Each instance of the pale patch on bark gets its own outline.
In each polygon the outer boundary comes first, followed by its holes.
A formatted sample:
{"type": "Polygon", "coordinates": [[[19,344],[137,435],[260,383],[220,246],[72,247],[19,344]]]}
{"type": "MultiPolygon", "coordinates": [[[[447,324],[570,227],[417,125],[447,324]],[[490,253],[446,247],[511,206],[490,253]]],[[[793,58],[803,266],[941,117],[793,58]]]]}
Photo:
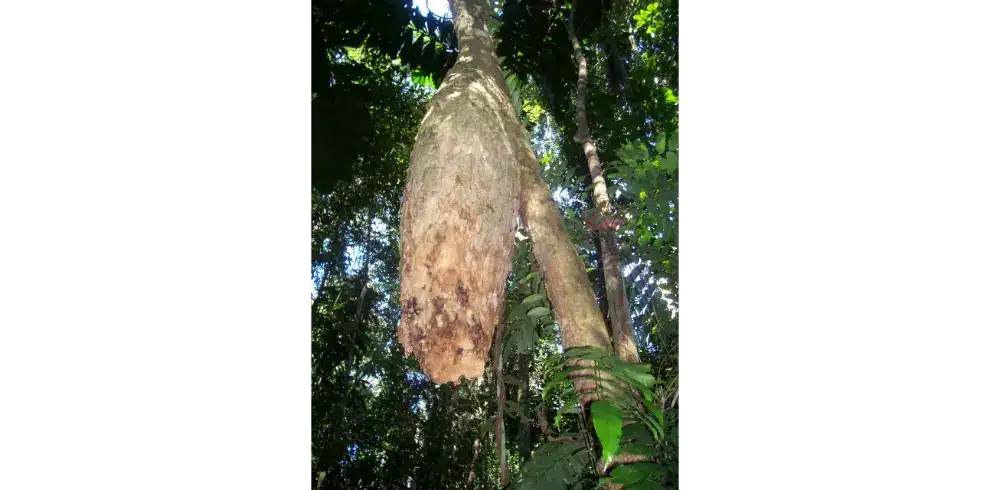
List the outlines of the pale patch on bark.
{"type": "Polygon", "coordinates": [[[460,380],[461,375],[469,379],[482,375],[494,329],[504,306],[504,286],[511,264],[515,223],[519,205],[520,175],[511,140],[515,118],[487,29],[488,3],[475,0],[458,0],[454,2],[455,26],[460,48],[458,59],[435,94],[416,138],[403,199],[400,238],[402,252],[400,268],[400,299],[403,309],[397,336],[407,352],[418,359],[424,371],[437,383],[460,380]]]}

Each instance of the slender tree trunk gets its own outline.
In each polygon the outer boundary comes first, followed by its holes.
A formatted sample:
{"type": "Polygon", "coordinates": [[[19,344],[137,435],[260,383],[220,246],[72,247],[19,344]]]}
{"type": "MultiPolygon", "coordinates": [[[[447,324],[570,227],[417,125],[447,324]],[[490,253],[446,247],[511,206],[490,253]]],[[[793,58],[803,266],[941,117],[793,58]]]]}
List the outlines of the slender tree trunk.
{"type": "Polygon", "coordinates": [[[639,357],[631,327],[629,304],[621,273],[621,264],[619,260],[617,239],[613,222],[610,218],[614,211],[612,207],[597,150],[590,134],[587,120],[586,99],[588,79],[587,59],[584,55],[574,29],[574,11],[568,16],[567,25],[568,35],[573,47],[575,60],[578,66],[578,76],[576,102],[576,110],[577,132],[574,137],[575,141],[581,144],[587,160],[590,175],[593,185],[592,193],[595,205],[603,219],[597,227],[597,233],[601,243],[601,253],[599,257],[605,280],[605,285],[614,350],[622,359],[632,362],[639,362],[639,357]]]}
{"type": "MultiPolygon", "coordinates": [[[[624,360],[638,364],[640,360],[632,331],[628,299],[621,274],[621,264],[619,259],[614,210],[611,204],[599,157],[588,126],[586,104],[588,77],[587,59],[582,50],[574,28],[574,10],[569,13],[566,25],[578,70],[576,102],[576,111],[577,132],[573,139],[581,145],[586,157],[593,186],[592,197],[601,220],[592,217],[593,229],[600,241],[599,265],[604,275],[609,318],[614,351],[624,360]]],[[[623,464],[648,461],[648,457],[623,452],[615,456],[608,466],[601,459],[597,465],[598,474],[603,475],[612,467],[623,464]]],[[[611,483],[606,487],[612,490],[622,489],[623,485],[611,483]]]]}
{"type": "MultiPolygon", "coordinates": [[[[592,241],[595,247],[596,253],[595,257],[598,264],[596,272],[596,281],[597,291],[601,291],[599,298],[599,308],[603,318],[608,319],[608,298],[605,292],[605,277],[603,269],[603,263],[601,258],[602,254],[602,245],[599,235],[592,233],[592,241]]],[[[590,203],[594,203],[593,197],[589,191],[590,203]]],[[[588,185],[590,188],[590,181],[588,185]]]]}
{"type": "Polygon", "coordinates": [[[498,451],[500,470],[500,488],[505,488],[508,484],[508,471],[505,444],[504,409],[505,401],[505,390],[503,377],[502,360],[502,337],[504,329],[504,321],[498,325],[495,341],[495,363],[496,393],[498,402],[497,407],[495,424],[496,438],[496,443],[498,451]]]}
{"type": "Polygon", "coordinates": [[[529,369],[532,357],[532,353],[519,353],[519,375],[520,381],[517,400],[520,412],[517,443],[518,442],[520,457],[521,461],[528,461],[531,451],[531,428],[528,416],[529,411],[528,406],[529,396],[529,369]]]}

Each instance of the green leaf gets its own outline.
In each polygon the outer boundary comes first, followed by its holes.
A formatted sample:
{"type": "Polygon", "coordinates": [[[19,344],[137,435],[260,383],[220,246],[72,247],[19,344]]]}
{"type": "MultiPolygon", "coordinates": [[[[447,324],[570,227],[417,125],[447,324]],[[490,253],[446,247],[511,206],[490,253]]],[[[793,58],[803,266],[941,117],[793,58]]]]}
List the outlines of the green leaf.
{"type": "MultiPolygon", "coordinates": [[[[638,463],[627,464],[618,466],[612,470],[610,475],[615,483],[626,485],[647,483],[648,481],[659,482],[663,470],[659,464],[646,462],[640,462],[638,463]]],[[[630,489],[635,487],[626,487],[630,489]]]]}
{"type": "Polygon", "coordinates": [[[576,371],[587,369],[589,368],[586,367],[577,366],[560,370],[544,385],[544,398],[550,390],[564,382],[568,377],[568,375],[576,371]]]}
{"type": "Polygon", "coordinates": [[[618,157],[626,164],[631,164],[648,159],[648,153],[644,144],[640,142],[638,143],[628,143],[616,152],[618,157]]]}
{"type": "Polygon", "coordinates": [[[641,481],[623,488],[626,490],[656,490],[658,487],[657,483],[652,481],[641,481]]]}
{"type": "Polygon", "coordinates": [[[675,171],[678,167],[678,156],[677,152],[673,151],[667,151],[660,157],[659,162],[659,168],[669,171],[675,171]]]}
{"type": "Polygon", "coordinates": [[[529,305],[537,303],[544,299],[544,296],[540,294],[533,294],[528,296],[522,300],[522,304],[529,305]]]}
{"type": "Polygon", "coordinates": [[[517,415],[520,413],[520,406],[518,402],[514,400],[509,400],[507,399],[504,406],[506,410],[510,411],[517,415]]]}
{"type": "Polygon", "coordinates": [[[626,443],[621,446],[621,452],[626,453],[651,457],[659,456],[662,452],[661,448],[657,446],[637,443],[626,443]]]}
{"type": "Polygon", "coordinates": [[[602,457],[606,464],[611,461],[612,457],[616,454],[622,431],[622,411],[606,401],[599,400],[592,403],[591,412],[594,427],[597,435],[602,445],[602,457]]]}
{"type": "Polygon", "coordinates": [[[513,344],[516,351],[522,353],[529,352],[534,346],[536,335],[534,328],[529,321],[524,321],[517,324],[517,325],[512,336],[513,344]]]}
{"type": "Polygon", "coordinates": [[[623,429],[623,439],[624,439],[638,443],[647,444],[652,442],[653,438],[650,430],[644,423],[634,423],[627,426],[623,429]]]}
{"type": "Polygon", "coordinates": [[[563,353],[563,357],[572,358],[578,357],[587,360],[596,361],[610,355],[605,349],[597,347],[576,347],[567,350],[563,353]]]}
{"type": "Polygon", "coordinates": [[[664,424],[664,419],[663,412],[658,408],[652,405],[650,408],[657,420],[661,428],[659,434],[662,440],[664,434],[663,430],[664,424]]]}
{"type": "Polygon", "coordinates": [[[523,278],[520,282],[521,283],[525,283],[535,277],[538,277],[539,273],[538,271],[532,271],[523,278]]]}
{"type": "Polygon", "coordinates": [[[542,306],[539,306],[528,311],[527,315],[533,318],[538,318],[548,314],[550,314],[550,309],[542,306]]]}

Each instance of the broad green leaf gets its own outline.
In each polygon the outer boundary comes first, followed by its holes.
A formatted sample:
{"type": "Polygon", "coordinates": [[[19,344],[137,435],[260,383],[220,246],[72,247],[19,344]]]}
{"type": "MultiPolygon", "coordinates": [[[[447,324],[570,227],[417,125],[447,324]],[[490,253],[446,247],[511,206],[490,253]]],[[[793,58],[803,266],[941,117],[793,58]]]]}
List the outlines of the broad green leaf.
{"type": "Polygon", "coordinates": [[[622,412],[617,408],[608,402],[603,400],[597,400],[591,404],[591,413],[595,430],[598,437],[602,445],[602,457],[606,464],[611,461],[612,457],[616,454],[622,431],[622,412]]]}
{"type": "MultiPolygon", "coordinates": [[[[659,482],[663,470],[660,464],[645,462],[627,464],[618,466],[612,470],[610,475],[615,483],[627,485],[651,482],[659,482]]],[[[650,488],[656,488],[655,486],[650,488]]]]}
{"type": "Polygon", "coordinates": [[[519,320],[525,318],[528,307],[520,303],[520,304],[514,304],[510,310],[508,318],[511,320],[519,320]]]}
{"type": "Polygon", "coordinates": [[[568,375],[576,371],[587,369],[587,367],[582,367],[570,367],[559,371],[548,381],[544,387],[544,398],[550,390],[559,385],[568,378],[568,375]]]}
{"type": "Polygon", "coordinates": [[[529,352],[534,346],[536,334],[533,326],[528,318],[524,321],[519,323],[514,332],[513,337],[514,345],[517,352],[524,353],[529,352]]]}
{"type": "Polygon", "coordinates": [[[658,407],[653,406],[650,407],[660,426],[662,431],[658,432],[662,440],[664,433],[663,429],[664,425],[664,418],[663,413],[658,407]]]}
{"type": "Polygon", "coordinates": [[[633,164],[640,161],[647,160],[648,156],[648,153],[644,144],[640,142],[635,144],[631,143],[624,145],[621,149],[617,151],[617,155],[625,164],[633,164]]]}
{"type": "Polygon", "coordinates": [[[544,299],[544,296],[540,294],[533,294],[528,296],[522,300],[522,304],[529,305],[537,303],[544,299]]]}
{"type": "Polygon", "coordinates": [[[637,443],[646,444],[653,441],[652,435],[649,429],[645,424],[637,422],[626,426],[623,430],[623,440],[634,441],[637,443]]]}
{"type": "Polygon", "coordinates": [[[550,314],[550,309],[542,306],[540,306],[527,311],[527,315],[533,318],[538,318],[548,314],[550,314]]]}
{"type": "Polygon", "coordinates": [[[662,454],[662,449],[658,446],[636,443],[627,443],[621,445],[621,452],[626,453],[650,457],[654,457],[662,454]]]}
{"type": "Polygon", "coordinates": [[[664,170],[668,171],[672,171],[677,170],[678,166],[678,156],[677,152],[673,151],[666,151],[660,158],[658,167],[664,170]]]}
{"type": "Polygon", "coordinates": [[[667,140],[666,133],[661,131],[656,133],[656,147],[658,153],[663,153],[666,149],[667,144],[667,140]]]}

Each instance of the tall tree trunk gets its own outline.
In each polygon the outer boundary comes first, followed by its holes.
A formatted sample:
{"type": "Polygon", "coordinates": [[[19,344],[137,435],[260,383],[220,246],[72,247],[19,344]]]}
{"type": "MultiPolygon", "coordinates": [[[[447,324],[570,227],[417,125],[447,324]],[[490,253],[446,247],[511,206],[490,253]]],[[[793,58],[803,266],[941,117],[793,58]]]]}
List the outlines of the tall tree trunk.
{"type": "MultiPolygon", "coordinates": [[[[581,145],[586,157],[593,186],[592,196],[599,215],[592,218],[592,231],[597,233],[600,243],[599,263],[604,275],[609,317],[614,351],[624,360],[638,364],[640,360],[632,331],[629,304],[621,273],[614,210],[611,204],[599,157],[588,126],[586,103],[588,79],[587,59],[582,50],[574,28],[575,10],[569,13],[566,25],[578,70],[577,90],[575,106],[577,129],[574,140],[581,145]]],[[[649,457],[624,452],[619,454],[607,465],[601,459],[597,465],[598,474],[604,474],[612,467],[623,464],[648,461],[649,457]]],[[[617,490],[624,487],[619,484],[609,483],[606,488],[617,490]]]]}
{"type": "Polygon", "coordinates": [[[504,286],[511,266],[520,185],[518,165],[510,139],[518,125],[487,26],[491,13],[487,0],[453,0],[451,4],[459,49],[458,58],[431,101],[416,138],[403,197],[400,237],[402,252],[400,287],[402,310],[398,336],[406,351],[412,353],[435,382],[458,381],[461,375],[472,379],[483,373],[493,333],[504,306],[504,286]]]}
{"type": "Polygon", "coordinates": [[[496,384],[497,408],[496,412],[495,429],[496,442],[499,460],[500,474],[500,488],[505,488],[508,484],[508,471],[505,444],[504,410],[505,400],[505,390],[503,377],[502,360],[502,337],[504,329],[504,322],[500,322],[498,326],[495,340],[494,365],[496,384]]]}
{"type": "MultiPolygon", "coordinates": [[[[450,0],[459,48],[458,60],[437,91],[417,136],[405,190],[400,234],[402,258],[400,290],[403,312],[398,334],[401,342],[436,382],[455,381],[461,375],[472,378],[482,373],[491,336],[504,306],[504,283],[511,265],[516,212],[520,213],[532,237],[534,249],[562,335],[564,348],[590,346],[612,350],[607,329],[599,312],[585,269],[566,231],[559,208],[551,198],[527,134],[515,114],[487,26],[492,10],[487,0],[450,0]]],[[[572,374],[575,388],[585,402],[591,401],[596,385],[589,371],[572,374]]]]}
{"type": "Polygon", "coordinates": [[[576,112],[577,132],[573,139],[581,145],[587,160],[590,175],[593,185],[592,193],[595,205],[603,219],[595,227],[601,243],[601,252],[599,256],[605,280],[605,285],[614,350],[622,359],[632,362],[639,362],[639,357],[631,327],[629,304],[621,273],[614,222],[611,218],[614,211],[611,204],[599,157],[588,127],[586,104],[588,77],[587,59],[584,55],[574,29],[574,10],[568,15],[567,26],[568,35],[573,47],[575,60],[578,67],[578,75],[576,101],[576,112]]]}
{"type": "Polygon", "coordinates": [[[532,353],[519,353],[519,377],[520,381],[517,400],[519,408],[519,422],[517,442],[519,447],[520,460],[524,462],[529,459],[531,451],[531,426],[528,417],[529,411],[528,406],[529,396],[529,369],[532,357],[532,353]]]}
{"type": "MultiPolygon", "coordinates": [[[[605,276],[603,271],[602,250],[601,238],[598,235],[593,233],[592,236],[592,241],[595,247],[596,252],[595,257],[598,265],[595,276],[596,290],[602,292],[599,296],[599,308],[603,318],[608,318],[608,299],[605,293],[605,276]]],[[[590,202],[593,206],[594,201],[592,193],[589,190],[589,196],[590,202]]],[[[589,181],[586,186],[591,187],[591,183],[589,181]]],[[[590,181],[590,175],[588,180],[590,181]]]]}

